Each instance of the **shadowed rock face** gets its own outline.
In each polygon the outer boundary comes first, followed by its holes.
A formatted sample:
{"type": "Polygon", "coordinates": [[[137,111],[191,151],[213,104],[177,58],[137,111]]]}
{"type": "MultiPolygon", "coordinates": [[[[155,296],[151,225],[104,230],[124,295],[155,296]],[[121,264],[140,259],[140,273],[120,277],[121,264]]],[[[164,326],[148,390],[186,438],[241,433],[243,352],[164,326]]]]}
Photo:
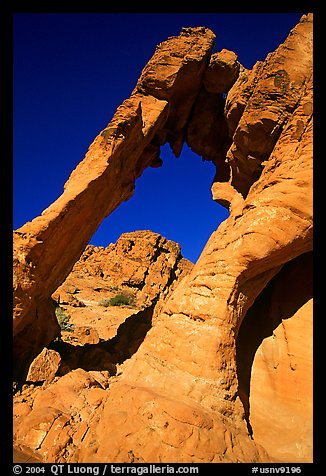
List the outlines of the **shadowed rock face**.
{"type": "Polygon", "coordinates": [[[159,146],[168,141],[177,156],[184,140],[206,160],[212,160],[217,168],[212,190],[213,198],[229,208],[230,215],[210,237],[197,263],[172,293],[137,351],[122,364],[120,374],[115,377],[108,388],[103,388],[95,377],[80,369],[73,370],[37,393],[31,405],[18,411],[17,444],[30,448],[46,461],[193,462],[311,461],[311,424],[300,432],[300,443],[296,444],[298,425],[311,414],[304,413],[302,400],[311,397],[311,345],[300,351],[295,343],[311,330],[310,294],[301,302],[291,284],[295,275],[307,273],[312,246],[312,15],[305,15],[280,47],[250,71],[244,69],[230,51],[211,56],[214,34],[206,28],[184,29],[180,35],[161,44],[144,70],[130,98],[121,105],[110,123],[94,141],[84,159],[70,176],[62,196],[38,217],[15,232],[15,311],[14,328],[17,375],[24,370],[21,362],[29,362],[57,335],[57,323],[50,311],[49,297],[65,279],[102,219],[132,194],[135,180],[148,165],[159,165],[159,146]],[[274,319],[278,354],[290,356],[290,368],[280,366],[273,381],[267,378],[271,346],[264,339],[269,319],[274,319]],[[264,437],[264,426],[276,434],[280,430],[272,414],[287,418],[294,409],[297,417],[284,433],[282,452],[276,448],[272,438],[264,437]],[[274,301],[279,308],[267,312],[260,300],[272,295],[269,284],[279,291],[274,301]],[[285,382],[294,382],[298,397],[295,403],[289,394],[280,390],[285,382]],[[263,330],[253,322],[265,312],[263,330]],[[249,348],[246,352],[246,333],[256,333],[248,342],[249,348]],[[291,296],[293,307],[284,305],[285,296],[291,296]],[[214,89],[214,74],[226,76],[218,80],[214,89]],[[45,404],[51,405],[51,413],[44,413],[45,404]],[[306,375],[303,385],[295,375],[306,375]],[[263,393],[259,388],[262,380],[267,387],[263,393]],[[50,446],[55,433],[58,444],[50,446]],[[264,398],[269,412],[262,411],[264,398]]]}

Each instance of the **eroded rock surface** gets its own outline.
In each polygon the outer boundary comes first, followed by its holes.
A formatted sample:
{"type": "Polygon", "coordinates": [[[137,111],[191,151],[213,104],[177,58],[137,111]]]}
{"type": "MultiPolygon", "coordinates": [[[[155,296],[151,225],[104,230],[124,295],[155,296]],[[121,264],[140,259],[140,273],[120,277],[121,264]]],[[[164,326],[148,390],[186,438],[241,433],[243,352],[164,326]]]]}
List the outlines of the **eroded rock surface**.
{"type": "Polygon", "coordinates": [[[26,379],[29,382],[42,382],[47,380],[50,381],[54,378],[60,366],[61,362],[61,358],[59,354],[55,351],[44,348],[40,354],[36,357],[29,368],[29,370],[26,379]]]}
{"type": "Polygon", "coordinates": [[[144,230],[122,234],[115,244],[111,244],[105,248],[88,245],[67,279],[64,285],[58,288],[54,295],[59,297],[61,290],[70,289],[73,293],[78,287],[78,278],[83,281],[83,288],[85,288],[85,280],[87,276],[96,278],[97,291],[102,298],[109,296],[102,293],[109,286],[118,290],[131,293],[138,307],[147,306],[167,296],[171,291],[178,278],[192,269],[192,263],[182,257],[180,245],[152,231],[144,230]]]}
{"type": "MultiPolygon", "coordinates": [[[[96,138],[84,160],[72,174],[61,197],[38,218],[18,230],[16,246],[17,269],[15,331],[18,360],[33,353],[56,333],[45,332],[45,302],[66,277],[90,237],[91,226],[72,243],[68,253],[62,249],[80,217],[97,225],[106,214],[132,193],[135,179],[148,164],[159,165],[159,146],[168,140],[177,156],[184,140],[206,160],[213,160],[217,170],[212,190],[213,198],[229,208],[230,215],[211,236],[198,261],[167,300],[137,351],[122,363],[107,389],[85,370],[73,370],[41,390],[54,399],[69,382],[69,398],[60,396],[51,421],[61,418],[54,427],[38,404],[21,401],[20,418],[25,427],[19,425],[15,433],[17,445],[30,448],[46,461],[118,462],[240,462],[311,461],[311,369],[312,357],[311,342],[303,349],[299,342],[311,333],[311,293],[293,289],[293,279],[307,274],[312,252],[312,18],[310,14],[304,16],[282,45],[248,71],[237,63],[236,56],[224,53],[210,60],[214,34],[205,28],[184,29],[180,36],[161,44],[144,70],[131,98],[120,107],[107,129],[96,138]],[[222,89],[211,87],[216,69],[222,71],[221,56],[229,56],[224,62],[228,75],[222,89]],[[276,417],[285,419],[281,450],[272,435],[282,431],[276,417]],[[40,328],[35,341],[28,347],[25,340],[38,323],[40,328]],[[49,451],[52,427],[60,444],[49,451]],[[295,397],[284,389],[285,382],[295,388],[295,397]],[[270,310],[265,308],[267,296],[273,296],[270,310]],[[91,219],[95,197],[97,214],[91,219]],[[54,265],[53,276],[44,273],[54,265]],[[271,434],[266,436],[265,428],[271,428],[271,434]],[[301,402],[310,400],[305,409],[301,402]],[[291,295],[288,305],[283,301],[291,295]]],[[[141,267],[130,272],[129,285],[144,282],[141,267]]]]}
{"type": "Polygon", "coordinates": [[[160,45],[145,68],[131,96],[123,102],[108,125],[93,141],[84,159],[72,173],[65,185],[63,194],[38,217],[14,232],[14,331],[15,371],[18,376],[24,374],[26,367],[40,350],[59,334],[59,329],[49,297],[66,278],[103,219],[133,194],[136,179],[146,167],[160,163],[159,156],[160,146],[168,141],[176,154],[181,150],[183,130],[200,85],[212,49],[215,36],[209,29],[200,27],[183,30],[178,37],[172,37],[160,45]]]}
{"type": "Polygon", "coordinates": [[[313,390],[312,385],[312,342],[312,261],[311,253],[306,253],[284,265],[280,271],[267,285],[248,312],[240,329],[237,341],[237,359],[240,394],[246,410],[251,431],[255,440],[261,443],[270,453],[276,461],[294,461],[299,462],[312,461],[313,420],[312,415],[313,390]],[[268,421],[268,432],[266,425],[268,421]]]}

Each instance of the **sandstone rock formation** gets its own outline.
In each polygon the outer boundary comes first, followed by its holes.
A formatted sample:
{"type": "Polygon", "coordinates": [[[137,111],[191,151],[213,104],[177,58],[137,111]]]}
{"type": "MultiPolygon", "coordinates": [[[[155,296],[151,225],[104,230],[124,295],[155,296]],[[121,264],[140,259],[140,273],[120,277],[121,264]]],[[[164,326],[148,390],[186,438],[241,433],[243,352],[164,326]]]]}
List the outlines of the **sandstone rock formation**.
{"type": "Polygon", "coordinates": [[[14,398],[14,419],[15,437],[19,442],[19,447],[29,454],[34,450],[42,448],[40,455],[47,459],[56,458],[59,452],[80,440],[89,428],[87,419],[97,408],[92,395],[104,395],[101,389],[108,389],[119,371],[118,366],[135,352],[151,326],[153,320],[172,291],[193,266],[189,261],[183,258],[180,252],[180,245],[149,230],[122,234],[115,244],[110,244],[107,248],[88,245],[65,281],[52,296],[59,304],[62,315],[57,314],[61,327],[61,339],[52,343],[52,349],[44,348],[30,365],[24,387],[14,398]],[[118,306],[104,306],[100,304],[120,295],[133,297],[132,305],[118,306]],[[81,399],[81,382],[84,382],[85,397],[82,418],[80,411],[75,425],[73,422],[76,411],[75,399],[81,399]],[[72,403],[68,408],[60,403],[70,398],[72,403]],[[52,444],[57,437],[64,443],[52,444]],[[69,317],[69,323],[62,321],[62,316],[69,317]],[[88,393],[95,386],[100,391],[88,393]],[[81,417],[84,422],[80,429],[81,417]],[[53,409],[47,412],[49,405],[53,409]]]}
{"type": "Polygon", "coordinates": [[[51,381],[55,376],[59,368],[61,362],[61,358],[59,354],[55,351],[44,348],[40,354],[34,360],[29,368],[26,380],[30,382],[41,382],[47,380],[51,381]]]}
{"type": "MultiPolygon", "coordinates": [[[[214,34],[205,28],[183,29],[179,37],[169,39],[160,45],[144,70],[130,98],[123,103],[106,129],[95,139],[86,156],[72,174],[61,197],[39,217],[15,232],[15,343],[18,374],[22,373],[21,361],[29,361],[55,338],[57,327],[49,309],[49,297],[65,279],[101,220],[132,193],[135,179],[147,165],[159,165],[159,146],[168,141],[177,156],[184,140],[200,155],[216,164],[216,174],[212,188],[213,198],[229,208],[230,215],[211,236],[198,261],[167,300],[137,351],[123,362],[107,388],[86,370],[76,369],[39,388],[37,396],[27,393],[17,410],[16,444],[48,461],[173,462],[255,462],[312,461],[311,288],[312,214],[312,14],[304,15],[283,44],[250,71],[238,64],[236,56],[225,52],[211,56],[214,34]],[[46,413],[40,402],[48,402],[52,412],[46,413]],[[224,75],[225,75],[214,89],[215,74],[224,75]],[[87,224],[81,233],[80,220],[87,224]],[[299,345],[308,338],[308,345],[299,345]]],[[[140,283],[136,269],[128,283],[140,283]]]]}
{"type": "Polygon", "coordinates": [[[278,460],[291,461],[294,457],[298,460],[309,461],[312,457],[312,372],[312,262],[310,253],[306,253],[291,261],[283,267],[282,272],[277,274],[260,295],[247,314],[238,338],[237,348],[239,369],[241,368],[241,384],[248,397],[248,411],[254,439],[262,444],[278,460]],[[251,367],[251,381],[248,374],[251,367]],[[268,432],[266,428],[266,421],[268,421],[268,432]]]}
{"type": "Polygon", "coordinates": [[[14,344],[16,374],[21,375],[36,354],[58,334],[59,330],[49,297],[65,279],[103,219],[108,215],[122,202],[130,197],[134,190],[135,180],[147,166],[159,164],[159,147],[168,141],[176,154],[181,149],[185,125],[199,88],[213,46],[214,34],[206,28],[183,29],[180,36],[171,38],[159,45],[143,72],[131,96],[123,102],[106,128],[95,138],[84,159],[73,172],[65,185],[63,194],[37,218],[14,232],[14,344]]]}
{"type": "Polygon", "coordinates": [[[65,355],[60,370],[61,374],[79,367],[89,370],[96,368],[110,370],[111,375],[116,373],[116,366],[131,356],[138,348],[165,302],[183,277],[187,275],[194,265],[181,256],[180,245],[156,233],[149,231],[138,231],[122,234],[117,242],[106,247],[87,246],[84,252],[65,281],[52,296],[60,306],[58,315],[61,322],[61,336],[65,344],[55,343],[51,345],[65,355]],[[65,322],[60,319],[60,312],[65,322]]]}
{"type": "Polygon", "coordinates": [[[180,277],[192,268],[192,263],[182,257],[180,245],[152,231],[142,230],[143,231],[131,232],[122,234],[115,244],[111,244],[105,248],[88,245],[72,270],[64,285],[58,288],[53,297],[60,294],[62,288],[69,286],[73,291],[78,285],[78,277],[83,280],[84,287],[85,276],[96,277],[97,291],[101,291],[101,284],[105,289],[109,285],[124,292],[130,292],[135,299],[138,307],[151,305],[155,301],[162,300],[170,293],[180,277]]]}

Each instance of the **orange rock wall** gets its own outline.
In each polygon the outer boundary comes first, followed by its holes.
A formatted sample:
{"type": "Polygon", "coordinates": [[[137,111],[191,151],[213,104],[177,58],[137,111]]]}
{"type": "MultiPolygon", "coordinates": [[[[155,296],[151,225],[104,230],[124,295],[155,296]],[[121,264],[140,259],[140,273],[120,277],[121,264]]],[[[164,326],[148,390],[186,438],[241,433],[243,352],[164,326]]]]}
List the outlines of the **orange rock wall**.
{"type": "Polygon", "coordinates": [[[312,320],[313,315],[312,302],[313,291],[312,286],[312,264],[311,253],[306,253],[286,264],[264,289],[248,312],[241,326],[237,341],[237,368],[241,398],[246,409],[249,424],[254,440],[262,444],[275,461],[293,461],[299,462],[312,461],[313,421],[312,415],[313,389],[313,351],[312,320]]]}
{"type": "MultiPolygon", "coordinates": [[[[55,450],[51,449],[49,434],[39,433],[44,418],[48,419],[34,403],[24,422],[37,431],[32,434],[18,426],[16,442],[30,448],[47,461],[163,462],[240,462],[311,461],[311,402],[303,409],[301,401],[311,397],[311,345],[301,349],[302,335],[311,336],[311,312],[309,295],[298,307],[299,290],[290,286],[292,279],[309,268],[313,242],[312,183],[312,15],[304,15],[283,44],[249,72],[238,66],[238,79],[227,82],[231,89],[215,120],[224,126],[216,142],[213,133],[206,134],[203,121],[194,116],[187,120],[192,104],[194,113],[212,97],[219,98],[204,73],[206,68],[216,68],[209,58],[214,35],[208,29],[185,29],[181,35],[160,45],[144,70],[132,96],[123,104],[106,130],[95,139],[85,159],[72,174],[61,197],[40,217],[16,232],[16,306],[15,329],[18,362],[26,346],[24,339],[29,325],[34,331],[37,322],[45,323],[39,307],[67,275],[89,238],[92,226],[72,244],[72,255],[65,246],[84,209],[105,203],[92,222],[95,229],[102,217],[132,192],[135,177],[153,161],[157,165],[159,146],[168,140],[177,156],[185,136],[193,149],[203,147],[203,133],[211,147],[207,157],[218,166],[212,190],[213,198],[229,207],[230,215],[211,236],[196,264],[171,295],[138,349],[123,365],[108,389],[102,389],[95,405],[89,407],[87,398],[99,384],[83,373],[83,388],[78,390],[69,373],[43,391],[55,401],[53,421],[61,414],[63,419],[57,439],[64,442],[55,450]],[[273,283],[275,294],[272,309],[265,312],[265,321],[278,319],[273,344],[256,335],[257,349],[251,360],[243,349],[253,336],[243,331],[250,316],[254,316],[253,335],[260,317],[260,299],[273,283]],[[66,398],[55,400],[56,393],[68,381],[77,402],[76,411],[66,398]],[[284,380],[295,387],[295,398],[284,388],[284,380]],[[277,367],[270,353],[275,351],[282,357],[277,367]],[[282,429],[282,447],[272,437],[282,429]],[[197,126],[188,134],[186,124],[197,126]],[[183,55],[169,55],[173,48],[183,55]],[[285,419],[281,426],[274,415],[285,419]],[[88,175],[91,162],[94,176],[88,175]],[[51,264],[54,276],[47,273],[51,264]]],[[[34,355],[44,338],[26,353],[34,355]]],[[[214,122],[208,113],[207,123],[214,129],[214,122]]],[[[231,65],[236,65],[235,58],[231,55],[231,65]]]]}

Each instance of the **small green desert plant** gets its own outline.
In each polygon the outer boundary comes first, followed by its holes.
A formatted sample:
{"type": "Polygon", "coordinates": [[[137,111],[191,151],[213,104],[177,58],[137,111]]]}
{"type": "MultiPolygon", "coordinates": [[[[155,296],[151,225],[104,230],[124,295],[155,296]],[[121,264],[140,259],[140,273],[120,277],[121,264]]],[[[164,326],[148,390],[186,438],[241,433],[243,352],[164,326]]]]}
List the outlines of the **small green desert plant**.
{"type": "Polygon", "coordinates": [[[130,305],[133,303],[133,299],[132,297],[125,294],[117,294],[117,295],[111,298],[110,301],[110,305],[113,306],[119,306],[130,305]]]}
{"type": "Polygon", "coordinates": [[[100,306],[106,307],[110,306],[110,298],[104,298],[100,300],[99,303],[100,306]]]}
{"type": "Polygon", "coordinates": [[[134,297],[130,295],[120,293],[115,296],[111,298],[103,299],[99,302],[99,305],[106,307],[111,306],[125,306],[132,305],[134,302],[134,297]]]}
{"type": "Polygon", "coordinates": [[[58,305],[55,309],[55,313],[59,324],[62,331],[72,332],[75,327],[73,323],[69,323],[70,317],[70,315],[66,313],[62,307],[58,305]]]}

